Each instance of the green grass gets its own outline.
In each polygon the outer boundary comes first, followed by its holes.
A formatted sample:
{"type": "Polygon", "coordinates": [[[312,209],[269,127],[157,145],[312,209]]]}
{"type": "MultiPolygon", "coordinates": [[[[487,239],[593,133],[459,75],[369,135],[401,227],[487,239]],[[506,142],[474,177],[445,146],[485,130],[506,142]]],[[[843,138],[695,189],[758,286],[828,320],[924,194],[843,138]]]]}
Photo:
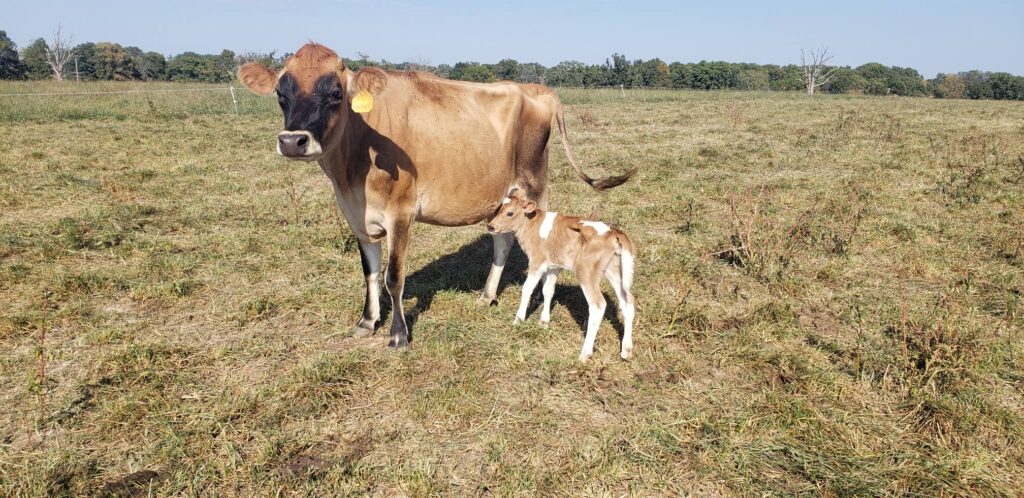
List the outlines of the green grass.
{"type": "MultiPolygon", "coordinates": [[[[345,335],[361,312],[363,289],[358,253],[318,166],[283,161],[272,150],[280,121],[273,100],[238,91],[240,114],[235,114],[227,92],[75,97],[0,97],[0,106],[0,397],[0,496],[154,493],[158,495],[642,495],[1018,495],[1024,476],[1024,307],[1024,105],[1010,102],[659,91],[564,90],[570,136],[583,167],[599,174],[640,167],[631,183],[597,195],[574,177],[556,140],[551,153],[552,206],[563,212],[590,213],[626,229],[636,241],[638,319],[635,360],[619,361],[616,328],[606,319],[591,364],[576,361],[587,306],[570,276],[558,287],[551,329],[538,328],[535,309],[524,326],[511,326],[526,261],[515,252],[498,306],[481,310],[473,305],[488,269],[491,246],[481,227],[445,228],[415,225],[406,295],[414,336],[412,351],[399,355],[385,349],[386,334],[358,340],[345,335]],[[39,353],[45,357],[46,377],[38,376],[39,353]]],[[[0,93],[159,88],[140,84],[4,84],[0,93]]]]}

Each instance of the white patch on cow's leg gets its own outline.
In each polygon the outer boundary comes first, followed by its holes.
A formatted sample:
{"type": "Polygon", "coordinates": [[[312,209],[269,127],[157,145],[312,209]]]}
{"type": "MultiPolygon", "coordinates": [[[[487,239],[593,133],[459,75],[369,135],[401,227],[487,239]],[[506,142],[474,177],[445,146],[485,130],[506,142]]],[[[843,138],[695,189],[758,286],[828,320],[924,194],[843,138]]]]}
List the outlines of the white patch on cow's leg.
{"type": "Polygon", "coordinates": [[[520,305],[513,323],[518,323],[526,319],[526,314],[529,302],[533,292],[543,273],[543,268],[528,275],[526,280],[523,286],[520,305]]]}
{"type": "Polygon", "coordinates": [[[496,295],[502,273],[514,240],[514,233],[502,233],[492,235],[493,245],[493,261],[483,290],[481,296],[477,299],[477,304],[483,306],[490,306],[496,299],[496,295]]]}
{"type": "Polygon", "coordinates": [[[606,224],[602,222],[598,221],[582,221],[581,224],[592,228],[596,231],[598,235],[603,235],[609,231],[610,227],[606,224]]]}
{"type": "Polygon", "coordinates": [[[554,226],[554,223],[558,215],[558,212],[547,212],[542,222],[541,226],[539,230],[539,235],[542,240],[546,240],[550,234],[554,226]]]}
{"type": "Polygon", "coordinates": [[[542,289],[544,300],[540,321],[543,326],[548,326],[550,319],[551,307],[558,274],[560,270],[556,269],[550,269],[545,274],[545,278],[544,285],[542,289]]]}
{"type": "Polygon", "coordinates": [[[367,241],[360,241],[359,245],[361,262],[362,263],[366,287],[366,299],[363,314],[353,331],[354,337],[364,337],[372,334],[380,317],[380,290],[379,279],[381,268],[381,243],[371,243],[367,241]]]}

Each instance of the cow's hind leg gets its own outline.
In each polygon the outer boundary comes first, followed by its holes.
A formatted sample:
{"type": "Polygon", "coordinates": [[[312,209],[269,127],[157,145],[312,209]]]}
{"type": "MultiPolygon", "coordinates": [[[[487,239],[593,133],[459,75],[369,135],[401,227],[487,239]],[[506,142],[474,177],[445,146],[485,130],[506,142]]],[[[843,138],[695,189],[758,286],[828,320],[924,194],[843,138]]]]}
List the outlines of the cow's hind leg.
{"type": "Polygon", "coordinates": [[[496,301],[496,295],[503,270],[508,257],[511,250],[514,239],[514,234],[510,233],[502,233],[492,235],[493,245],[493,262],[485,284],[484,290],[476,303],[481,306],[489,306],[496,301]]]}
{"type": "Polygon", "coordinates": [[[386,274],[386,284],[392,304],[392,321],[388,346],[397,349],[408,348],[410,336],[405,317],[402,301],[404,288],[406,255],[409,241],[412,217],[395,220],[389,223],[388,234],[388,264],[386,274]]]}
{"type": "Polygon", "coordinates": [[[380,317],[380,292],[379,277],[381,269],[381,246],[379,242],[375,243],[360,240],[359,244],[360,254],[366,287],[366,293],[363,313],[353,330],[353,337],[364,337],[372,334],[380,317]]]}

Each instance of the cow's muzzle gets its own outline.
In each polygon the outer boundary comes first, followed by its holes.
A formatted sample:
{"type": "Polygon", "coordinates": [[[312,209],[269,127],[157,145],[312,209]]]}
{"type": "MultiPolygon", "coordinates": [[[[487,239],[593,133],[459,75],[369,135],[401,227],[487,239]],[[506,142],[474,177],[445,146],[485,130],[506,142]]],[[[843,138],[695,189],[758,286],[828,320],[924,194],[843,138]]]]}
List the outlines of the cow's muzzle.
{"type": "Polygon", "coordinates": [[[312,161],[318,159],[322,153],[321,145],[311,133],[307,131],[282,131],[278,137],[278,151],[282,156],[292,159],[312,161]]]}

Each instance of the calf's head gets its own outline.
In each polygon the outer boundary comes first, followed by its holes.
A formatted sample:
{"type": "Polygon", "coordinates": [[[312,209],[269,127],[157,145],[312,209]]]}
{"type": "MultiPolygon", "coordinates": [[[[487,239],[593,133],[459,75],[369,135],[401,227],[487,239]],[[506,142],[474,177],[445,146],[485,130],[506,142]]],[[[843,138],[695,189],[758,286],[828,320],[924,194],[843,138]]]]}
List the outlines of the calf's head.
{"type": "Polygon", "coordinates": [[[309,43],[298,50],[285,64],[283,70],[278,73],[262,64],[256,63],[245,64],[238,70],[239,78],[244,85],[256,93],[266,95],[276,92],[284,118],[284,129],[278,135],[277,151],[283,156],[292,159],[312,161],[318,159],[331,142],[331,137],[343,132],[350,114],[350,92],[358,85],[354,82],[356,78],[334,51],[322,45],[309,43]]]}
{"type": "Polygon", "coordinates": [[[519,194],[516,190],[512,190],[503,202],[492,219],[488,223],[487,228],[490,233],[501,233],[514,232],[524,225],[528,219],[532,219],[536,213],[537,206],[535,202],[527,199],[519,194]]]}

